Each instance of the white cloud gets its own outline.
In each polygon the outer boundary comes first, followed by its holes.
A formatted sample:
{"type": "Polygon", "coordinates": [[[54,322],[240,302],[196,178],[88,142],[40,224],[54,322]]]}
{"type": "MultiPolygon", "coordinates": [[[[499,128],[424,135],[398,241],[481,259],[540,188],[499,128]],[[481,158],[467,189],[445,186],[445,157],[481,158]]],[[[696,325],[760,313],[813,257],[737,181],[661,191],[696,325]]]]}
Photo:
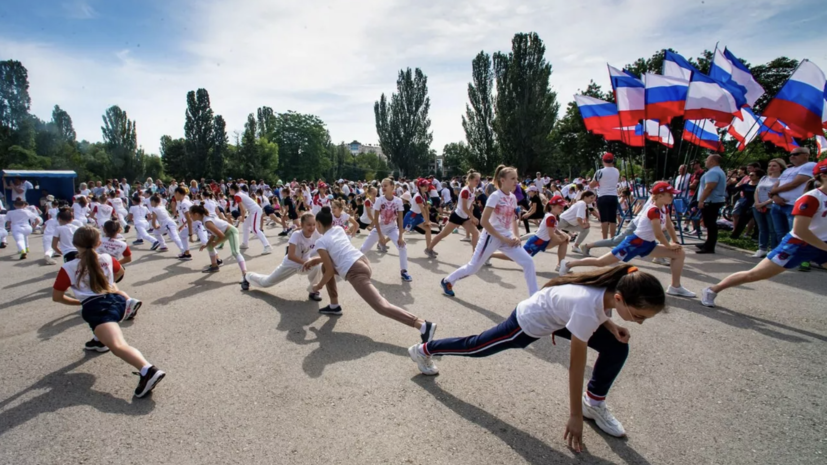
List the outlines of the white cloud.
{"type": "Polygon", "coordinates": [[[816,37],[801,39],[788,37],[789,22],[768,20],[787,11],[788,1],[760,0],[750,3],[751,13],[730,2],[708,0],[702,4],[679,1],[607,0],[584,2],[499,1],[411,2],[375,0],[298,2],[232,1],[195,2],[187,12],[175,1],[171,15],[189,34],[163,50],[134,49],[99,52],[76,51],[62,44],[13,41],[0,37],[0,47],[5,56],[21,60],[29,71],[34,113],[47,120],[55,103],[70,112],[80,138],[100,140],[100,116],[109,105],[118,104],[138,123],[139,144],[156,153],[160,135],[183,136],[186,91],[202,87],[209,90],[213,109],[227,120],[229,132],[242,129],[247,114],[265,104],[279,111],[294,110],[318,115],[327,122],[334,141],[377,142],[372,105],[382,92],[393,92],[399,68],[420,67],[428,75],[435,149],[464,138],[461,125],[473,57],[480,51],[508,51],[514,32],[537,31],[546,44],[548,61],[554,66],[551,83],[563,105],[592,79],[607,87],[605,62],[619,66],[668,46],[694,57],[718,41],[752,63],[762,63],[780,55],[811,59],[827,67],[824,49],[816,37]]]}
{"type": "Polygon", "coordinates": [[[62,5],[63,10],[66,12],[67,16],[73,19],[92,19],[98,17],[98,14],[94,8],[85,0],[76,0],[69,2],[64,2],[62,5]]]}

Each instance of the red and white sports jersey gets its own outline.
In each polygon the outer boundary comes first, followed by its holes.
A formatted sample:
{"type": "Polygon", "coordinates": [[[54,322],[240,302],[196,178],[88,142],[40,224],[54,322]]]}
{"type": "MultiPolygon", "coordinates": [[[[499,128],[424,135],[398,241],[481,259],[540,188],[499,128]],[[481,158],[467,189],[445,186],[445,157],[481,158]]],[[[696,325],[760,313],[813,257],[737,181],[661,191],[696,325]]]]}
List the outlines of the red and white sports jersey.
{"type": "Polygon", "coordinates": [[[402,200],[398,197],[393,196],[391,199],[387,199],[384,195],[376,199],[373,207],[374,211],[379,213],[379,223],[383,233],[394,230],[398,228],[398,213],[404,211],[404,206],[402,200]]]}
{"type": "Polygon", "coordinates": [[[364,206],[362,215],[359,219],[362,223],[367,224],[371,224],[372,222],[368,212],[372,209],[374,202],[370,198],[366,198],[364,202],[364,206]]]}
{"type": "Polygon", "coordinates": [[[464,219],[468,219],[468,215],[466,214],[465,209],[472,210],[471,206],[474,198],[473,194],[468,186],[464,186],[458,196],[458,203],[454,211],[457,216],[464,219]]]}
{"type": "Polygon", "coordinates": [[[313,198],[311,210],[315,213],[317,213],[324,207],[330,207],[330,199],[325,195],[321,195],[317,193],[313,198]]]}
{"type": "Polygon", "coordinates": [[[108,254],[119,261],[124,257],[130,257],[132,254],[126,242],[124,241],[112,238],[101,238],[101,245],[96,249],[99,254],[108,254]]]}
{"type": "MultiPolygon", "coordinates": [[[[71,288],[76,298],[81,301],[94,296],[101,295],[96,293],[90,288],[88,271],[82,278],[79,274],[79,266],[81,262],[78,258],[62,265],[53,287],[56,290],[64,292],[71,288]]],[[[98,259],[102,269],[110,285],[114,285],[114,275],[120,271],[121,267],[120,263],[108,254],[99,254],[98,259]]]]}
{"type": "Polygon", "coordinates": [[[652,203],[647,210],[641,212],[636,219],[636,228],[634,234],[641,239],[648,241],[656,241],[656,237],[652,225],[652,220],[659,219],[661,230],[664,228],[666,219],[669,217],[668,213],[665,209],[661,209],[652,203]]]}
{"type": "Polygon", "coordinates": [[[101,204],[99,203],[95,205],[93,212],[95,217],[100,224],[104,223],[112,218],[113,209],[114,210],[112,206],[105,204],[101,204]]]}
{"type": "Polygon", "coordinates": [[[261,212],[261,207],[257,204],[258,203],[246,194],[242,192],[238,192],[234,195],[234,199],[236,203],[241,205],[247,210],[253,212],[261,212]]]}
{"type": "Polygon", "coordinates": [[[485,207],[494,209],[489,218],[489,222],[494,229],[503,236],[507,238],[513,237],[512,225],[516,217],[517,201],[516,196],[512,193],[506,193],[499,189],[488,197],[485,207]]]}
{"type": "MultiPolygon", "coordinates": [[[[819,189],[815,189],[806,193],[797,199],[792,214],[795,216],[804,216],[812,218],[809,228],[817,237],[823,241],[827,241],[827,194],[825,194],[819,189]]],[[[793,236],[801,240],[795,233],[791,231],[793,236]]]]}
{"type": "Polygon", "coordinates": [[[416,214],[422,215],[422,211],[421,207],[425,202],[421,195],[418,193],[416,193],[413,198],[413,202],[411,204],[411,211],[416,214]]]}
{"type": "Polygon", "coordinates": [[[349,227],[348,221],[349,223],[350,216],[346,213],[342,212],[338,219],[334,214],[332,224],[334,226],[341,226],[346,232],[349,227]]]}
{"type": "Polygon", "coordinates": [[[547,213],[544,217],[536,233],[537,237],[545,241],[550,241],[550,236],[557,228],[558,222],[556,216],[551,213],[547,213]]]}
{"type": "Polygon", "coordinates": [[[107,203],[111,206],[117,211],[119,212],[125,209],[123,203],[122,199],[118,197],[114,198],[112,198],[107,201],[107,203]]]}

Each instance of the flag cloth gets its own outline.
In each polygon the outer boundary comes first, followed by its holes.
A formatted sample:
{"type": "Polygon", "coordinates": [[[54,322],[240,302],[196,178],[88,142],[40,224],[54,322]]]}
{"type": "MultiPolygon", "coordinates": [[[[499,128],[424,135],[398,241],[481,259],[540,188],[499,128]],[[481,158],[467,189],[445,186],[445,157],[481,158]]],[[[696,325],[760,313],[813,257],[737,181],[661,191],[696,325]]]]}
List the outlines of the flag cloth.
{"type": "Polygon", "coordinates": [[[823,132],[823,124],[825,100],[825,74],[820,68],[808,60],[803,60],[795,71],[776,96],[768,105],[764,111],[764,116],[776,118],[785,122],[796,136],[802,138],[812,137],[823,132]]]}
{"type": "Polygon", "coordinates": [[[713,59],[709,74],[710,77],[726,84],[738,103],[739,107],[746,105],[752,107],[759,98],[765,94],[764,89],[755,79],[751,74],[748,68],[735,57],[727,48],[722,51],[717,50],[713,59]]]}
{"type": "Polygon", "coordinates": [[[685,108],[684,119],[689,120],[700,120],[709,119],[726,125],[730,123],[733,116],[739,113],[739,108],[733,95],[723,84],[718,81],[700,73],[693,73],[688,92],[685,108]]]}
{"type": "Polygon", "coordinates": [[[823,108],[822,119],[822,123],[823,129],[827,129],[827,82],[825,83],[824,96],[823,108]]]}
{"type": "Polygon", "coordinates": [[[819,156],[826,151],[827,151],[827,137],[826,139],[824,135],[816,135],[815,137],[817,146],[818,154],[819,156]]]}
{"type": "Polygon", "coordinates": [[[610,78],[615,97],[621,127],[633,126],[641,120],[645,118],[645,87],[643,82],[626,72],[621,71],[607,64],[609,70],[610,78]]]}
{"type": "Polygon", "coordinates": [[[737,147],[739,151],[743,151],[748,144],[759,134],[764,117],[758,117],[750,108],[742,108],[740,117],[734,117],[731,124],[728,129],[728,133],[739,142],[737,147]]]}
{"type": "Polygon", "coordinates": [[[664,76],[682,79],[688,83],[691,79],[693,74],[700,72],[690,63],[685,58],[678,54],[670,51],[665,52],[662,74],[664,76]]]}
{"type": "Polygon", "coordinates": [[[674,147],[674,138],[668,126],[661,125],[659,121],[653,120],[645,120],[645,127],[644,125],[646,139],[657,142],[670,148],[674,147]]]}
{"type": "Polygon", "coordinates": [[[609,102],[589,96],[579,95],[575,95],[574,98],[582,117],[587,130],[594,133],[597,133],[602,130],[611,130],[620,126],[617,107],[614,103],[609,102]]]}
{"type": "Polygon", "coordinates": [[[789,152],[799,146],[794,137],[794,133],[788,125],[778,119],[766,116],[759,131],[759,136],[763,141],[771,143],[789,152]]]}
{"type": "Polygon", "coordinates": [[[694,121],[686,119],[682,139],[698,146],[719,152],[724,152],[724,147],[715,130],[715,125],[713,121],[709,120],[694,121]]]}
{"type": "Polygon", "coordinates": [[[657,120],[665,124],[670,122],[673,117],[683,117],[688,89],[688,82],[681,78],[677,78],[652,74],[644,74],[645,92],[645,102],[646,108],[645,115],[648,119],[657,120]]]}
{"type": "Polygon", "coordinates": [[[642,127],[638,124],[637,126],[622,127],[614,128],[610,130],[606,130],[599,133],[608,141],[619,141],[627,145],[634,147],[644,147],[644,139],[642,127]]]}

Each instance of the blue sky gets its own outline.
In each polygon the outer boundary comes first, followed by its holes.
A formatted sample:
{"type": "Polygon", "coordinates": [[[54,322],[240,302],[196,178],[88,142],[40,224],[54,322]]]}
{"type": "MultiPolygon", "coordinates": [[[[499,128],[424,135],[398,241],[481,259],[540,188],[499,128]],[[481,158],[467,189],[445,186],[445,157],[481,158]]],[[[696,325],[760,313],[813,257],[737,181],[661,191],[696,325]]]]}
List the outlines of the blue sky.
{"type": "Polygon", "coordinates": [[[443,1],[360,0],[354,1],[213,0],[139,1],[73,0],[4,0],[0,5],[0,59],[20,59],[29,71],[32,112],[47,120],[55,103],[71,114],[80,139],[100,141],[101,113],[115,103],[137,121],[139,145],[156,154],[161,135],[183,136],[186,91],[204,87],[209,91],[214,111],[226,118],[231,139],[234,131],[242,131],[247,114],[266,104],[278,111],[294,110],[319,115],[328,125],[333,141],[377,142],[372,105],[383,92],[392,93],[399,68],[420,67],[428,75],[434,148],[464,139],[461,122],[473,57],[480,51],[507,51],[514,32],[537,31],[546,44],[548,61],[554,66],[551,82],[563,106],[592,79],[607,87],[606,62],[618,67],[669,46],[691,57],[718,43],[755,65],[783,55],[799,59],[808,58],[827,70],[827,51],[821,26],[827,19],[827,11],[818,0],[755,0],[749,3],[718,0],[589,0],[573,2],[555,0],[443,1]]]}

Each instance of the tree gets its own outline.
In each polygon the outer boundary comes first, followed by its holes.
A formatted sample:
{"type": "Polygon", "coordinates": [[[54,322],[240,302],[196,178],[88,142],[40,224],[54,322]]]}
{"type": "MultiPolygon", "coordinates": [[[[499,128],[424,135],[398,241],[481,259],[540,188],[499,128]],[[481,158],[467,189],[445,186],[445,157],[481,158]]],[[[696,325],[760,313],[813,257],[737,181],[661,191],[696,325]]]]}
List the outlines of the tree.
{"type": "Polygon", "coordinates": [[[450,143],[445,145],[443,151],[443,168],[447,176],[451,177],[457,175],[462,175],[472,168],[479,169],[475,163],[475,155],[468,145],[462,142],[450,143]]]}
{"type": "MultiPolygon", "coordinates": [[[[567,177],[572,178],[583,171],[594,167],[595,161],[600,159],[601,154],[606,150],[606,144],[600,136],[589,133],[586,129],[576,103],[572,101],[567,107],[565,114],[556,124],[550,138],[551,143],[554,148],[548,165],[543,170],[559,178],[567,177]]],[[[609,100],[610,95],[604,94],[600,86],[591,81],[585,91],[579,91],[581,94],[605,100],[609,100]]]]}
{"type": "Polygon", "coordinates": [[[201,88],[196,91],[188,91],[187,96],[187,106],[184,129],[185,133],[187,163],[185,172],[180,175],[199,179],[204,176],[208,168],[214,168],[211,153],[214,140],[214,115],[210,105],[209,95],[206,89],[201,88]]]}
{"type": "Polygon", "coordinates": [[[430,128],[430,120],[428,115],[430,104],[427,87],[427,76],[418,68],[413,72],[409,67],[406,71],[400,70],[397,82],[397,93],[393,93],[389,103],[383,93],[374,108],[377,131],[382,149],[392,163],[404,174],[412,176],[427,170],[429,151],[433,138],[430,128]]]}
{"type": "Polygon", "coordinates": [[[559,108],[555,93],[549,88],[549,80],[552,70],[544,58],[545,48],[542,41],[536,33],[517,33],[512,40],[512,51],[507,54],[497,52],[493,57],[494,71],[496,78],[497,95],[495,100],[496,118],[494,122],[494,128],[504,161],[516,167],[521,175],[540,168],[551,153],[552,148],[548,137],[553,129],[559,108]]]}
{"type": "Polygon", "coordinates": [[[314,115],[303,114],[291,111],[277,115],[273,141],[278,145],[278,169],[284,178],[313,179],[329,174],[332,167],[332,161],[329,157],[330,136],[323,121],[314,115]]]}
{"type": "Polygon", "coordinates": [[[205,172],[205,177],[217,180],[223,178],[226,164],[225,161],[227,155],[228,139],[225,121],[221,115],[216,115],[213,124],[211,147],[207,168],[205,172]]]}
{"type": "Polygon", "coordinates": [[[52,123],[56,128],[58,133],[65,141],[74,143],[76,140],[76,133],[73,127],[72,119],[67,112],[63,110],[56,104],[52,113],[52,123]]]}
{"type": "Polygon", "coordinates": [[[128,118],[128,114],[116,105],[106,110],[102,118],[105,124],[101,128],[106,150],[112,158],[112,166],[117,175],[124,177],[131,181],[135,180],[140,171],[136,155],[137,147],[136,123],[128,118]]]}
{"type": "Polygon", "coordinates": [[[471,165],[483,173],[492,173],[501,160],[498,152],[493,125],[494,118],[493,97],[493,74],[491,60],[489,55],[481,51],[472,62],[472,81],[468,86],[468,97],[471,105],[466,104],[466,115],[462,117],[462,123],[468,144],[471,165]]]}
{"type": "Polygon", "coordinates": [[[276,129],[276,116],[271,107],[264,106],[257,109],[257,137],[262,137],[271,138],[276,129]]]}
{"type": "Polygon", "coordinates": [[[27,69],[23,66],[21,62],[14,60],[7,60],[0,62],[0,125],[15,130],[19,129],[22,123],[28,119],[31,100],[28,92],[29,86],[27,69]]]}
{"type": "Polygon", "coordinates": [[[756,102],[753,109],[758,113],[763,113],[764,109],[771,99],[775,97],[783,86],[787,81],[799,64],[798,60],[792,59],[782,56],[771,61],[763,65],[759,65],[751,68],[750,70],[754,77],[765,90],[765,94],[760,98],[756,102]]]}
{"type": "Polygon", "coordinates": [[[161,159],[165,173],[171,177],[182,178],[186,173],[187,168],[186,166],[187,162],[186,149],[185,145],[186,141],[183,139],[173,139],[167,135],[161,136],[160,147],[160,151],[161,159]]]}

